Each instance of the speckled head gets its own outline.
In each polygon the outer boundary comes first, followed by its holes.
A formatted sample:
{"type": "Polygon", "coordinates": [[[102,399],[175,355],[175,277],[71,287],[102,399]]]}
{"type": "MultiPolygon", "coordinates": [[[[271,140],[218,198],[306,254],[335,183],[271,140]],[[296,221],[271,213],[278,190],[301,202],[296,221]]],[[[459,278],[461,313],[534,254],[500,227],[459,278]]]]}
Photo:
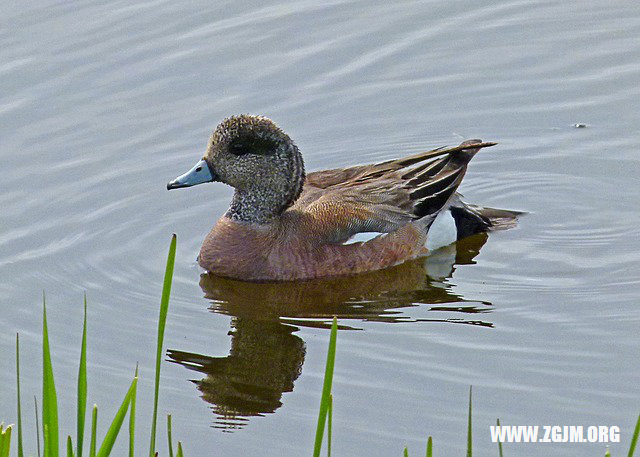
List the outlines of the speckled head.
{"type": "MultiPolygon", "coordinates": [[[[236,191],[230,209],[225,215],[233,219],[249,222],[265,223],[289,207],[299,197],[305,177],[303,161],[298,149],[292,140],[272,121],[266,117],[249,115],[241,115],[227,118],[218,125],[210,137],[206,153],[200,168],[202,173],[210,173],[210,181],[219,181],[234,187],[236,191]]],[[[184,187],[205,181],[183,184],[188,178],[180,177],[168,184],[168,188],[184,187]]],[[[197,163],[192,171],[198,169],[197,163]]]]}

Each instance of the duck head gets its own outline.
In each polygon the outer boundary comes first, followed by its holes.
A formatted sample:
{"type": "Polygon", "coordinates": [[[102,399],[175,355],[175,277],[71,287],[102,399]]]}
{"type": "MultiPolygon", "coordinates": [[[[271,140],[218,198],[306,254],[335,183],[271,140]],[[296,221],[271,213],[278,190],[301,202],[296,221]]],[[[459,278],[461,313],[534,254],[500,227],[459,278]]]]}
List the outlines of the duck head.
{"type": "Polygon", "coordinates": [[[166,186],[168,190],[215,181],[223,182],[235,188],[235,193],[230,207],[225,216],[233,219],[247,222],[264,223],[279,215],[299,197],[305,177],[303,161],[300,152],[292,140],[271,120],[263,116],[242,115],[227,118],[218,125],[210,137],[205,155],[191,170],[169,182],[166,186]]]}

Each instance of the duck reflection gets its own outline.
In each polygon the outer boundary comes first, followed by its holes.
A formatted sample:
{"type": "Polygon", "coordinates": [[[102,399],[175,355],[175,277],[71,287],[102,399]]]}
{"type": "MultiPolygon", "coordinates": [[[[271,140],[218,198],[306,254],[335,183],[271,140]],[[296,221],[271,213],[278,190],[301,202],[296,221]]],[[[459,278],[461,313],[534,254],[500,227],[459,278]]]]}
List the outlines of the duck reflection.
{"type": "Polygon", "coordinates": [[[389,269],[356,276],[290,283],[248,283],[205,274],[201,276],[200,285],[207,299],[211,301],[210,311],[231,316],[231,350],[227,357],[213,357],[170,349],[168,353],[169,360],[203,374],[204,378],[194,381],[204,400],[211,404],[216,417],[213,427],[229,431],[242,427],[250,417],[271,413],[281,406],[282,393],[293,391],[294,382],[300,375],[305,356],[305,343],[295,333],[300,326],[328,328],[334,315],[338,316],[342,329],[358,329],[357,321],[406,322],[442,322],[492,327],[492,323],[477,317],[492,310],[490,303],[465,298],[455,292],[455,286],[449,281],[457,265],[474,264],[473,260],[487,239],[486,234],[479,234],[440,250],[429,257],[408,262],[389,269]],[[434,312],[434,318],[413,318],[406,312],[410,307],[429,306],[428,310],[434,312]]]}
{"type": "Polygon", "coordinates": [[[281,406],[281,397],[283,393],[292,391],[294,382],[300,374],[305,355],[305,345],[301,338],[292,333],[298,329],[276,322],[256,321],[249,319],[234,319],[233,324],[231,350],[227,357],[213,357],[173,350],[168,351],[169,359],[186,367],[204,374],[204,378],[194,381],[204,400],[212,405],[213,412],[218,416],[213,427],[230,431],[241,427],[248,417],[271,413],[281,406]]]}

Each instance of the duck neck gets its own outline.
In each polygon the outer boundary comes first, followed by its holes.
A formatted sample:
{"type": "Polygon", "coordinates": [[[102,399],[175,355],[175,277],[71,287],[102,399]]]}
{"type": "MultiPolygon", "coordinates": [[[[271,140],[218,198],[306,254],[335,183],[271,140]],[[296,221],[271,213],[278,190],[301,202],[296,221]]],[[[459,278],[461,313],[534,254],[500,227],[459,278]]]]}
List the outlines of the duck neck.
{"type": "Polygon", "coordinates": [[[291,142],[287,156],[291,157],[286,166],[282,167],[276,172],[264,177],[257,177],[252,184],[242,189],[236,189],[230,206],[225,216],[233,220],[259,224],[266,224],[279,216],[294,203],[301,193],[305,178],[304,164],[300,153],[295,145],[291,142]]]}
{"type": "Polygon", "coordinates": [[[231,204],[225,216],[233,220],[259,224],[266,224],[281,213],[282,202],[272,194],[253,190],[236,190],[233,197],[231,204]]]}

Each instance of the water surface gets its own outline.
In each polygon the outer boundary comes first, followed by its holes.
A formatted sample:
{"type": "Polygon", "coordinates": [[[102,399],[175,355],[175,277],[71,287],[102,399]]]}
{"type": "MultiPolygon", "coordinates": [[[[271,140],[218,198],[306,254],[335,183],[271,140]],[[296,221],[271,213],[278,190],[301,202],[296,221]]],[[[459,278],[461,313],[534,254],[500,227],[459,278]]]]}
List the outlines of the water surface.
{"type": "MultiPolygon", "coordinates": [[[[15,421],[14,332],[21,332],[23,400],[40,394],[41,293],[46,290],[53,355],[64,433],[74,430],[75,389],[83,291],[89,299],[89,400],[101,404],[103,432],[139,361],[141,369],[139,410],[140,450],[146,446],[155,340],[154,329],[170,233],[178,233],[178,256],[166,340],[169,349],[162,373],[161,415],[173,413],[174,432],[190,455],[304,455],[312,448],[331,315],[341,316],[335,379],[334,455],[400,456],[403,445],[422,453],[429,434],[442,456],[464,453],[468,385],[474,385],[474,445],[479,456],[496,454],[487,429],[499,416],[503,424],[620,425],[623,443],[611,445],[612,455],[625,453],[640,404],[638,381],[640,268],[638,159],[640,74],[640,10],[634,2],[587,1],[423,2],[103,2],[91,1],[6,3],[0,5],[0,272],[0,420],[15,421]],[[529,212],[517,229],[464,241],[429,260],[330,284],[250,285],[200,275],[194,260],[203,237],[228,204],[232,191],[219,183],[168,193],[165,182],[190,168],[203,152],[211,129],[225,116],[246,112],[270,116],[297,141],[309,170],[379,161],[474,137],[501,143],[475,157],[460,190],[469,202],[529,212]]],[[[504,450],[519,455],[603,455],[602,444],[519,444],[504,450]]],[[[32,407],[25,407],[25,426],[33,427],[32,407]]]]}

